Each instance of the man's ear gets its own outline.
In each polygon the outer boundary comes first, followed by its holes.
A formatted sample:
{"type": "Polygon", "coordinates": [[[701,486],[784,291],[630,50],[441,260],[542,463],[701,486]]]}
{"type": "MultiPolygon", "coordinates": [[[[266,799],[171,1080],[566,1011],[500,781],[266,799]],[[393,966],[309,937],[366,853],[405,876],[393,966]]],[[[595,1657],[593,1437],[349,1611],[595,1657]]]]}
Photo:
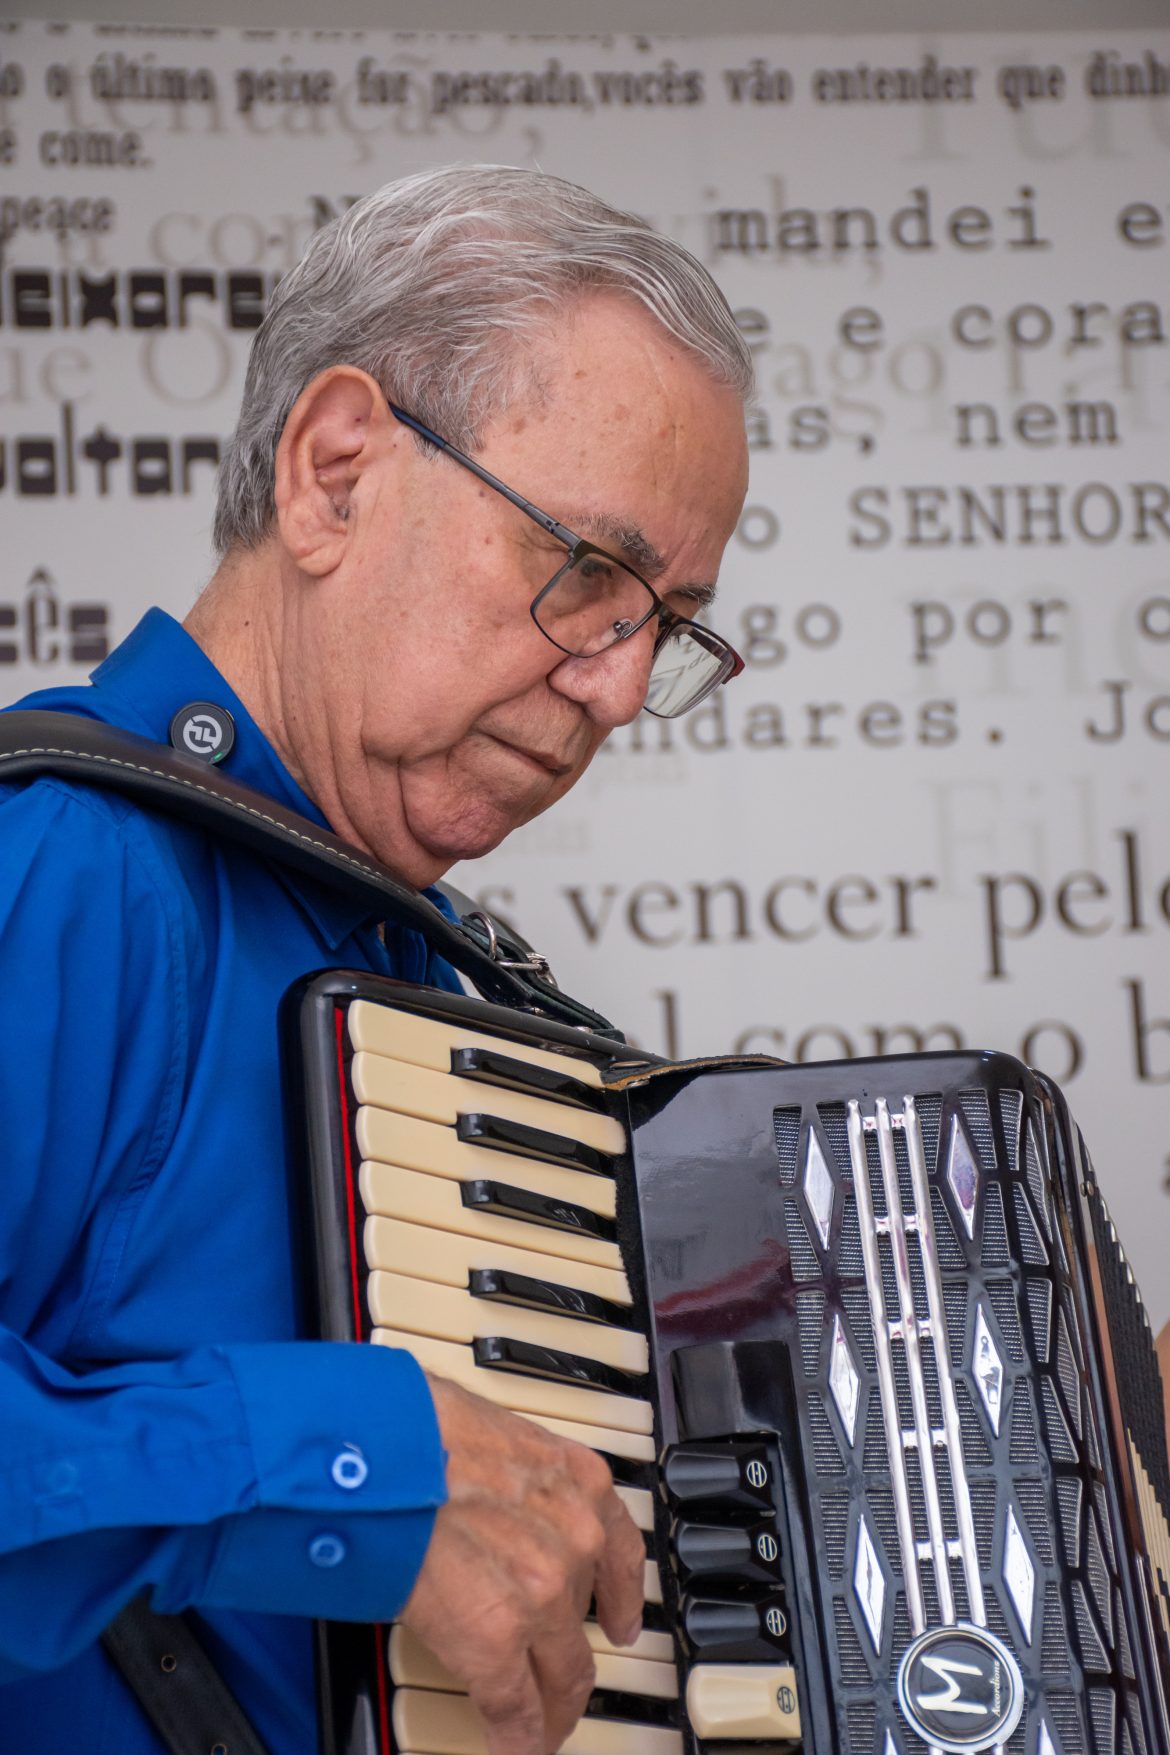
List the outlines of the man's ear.
{"type": "Polygon", "coordinates": [[[275,472],[275,500],[279,533],[283,546],[301,570],[314,576],[324,576],[341,562],[350,533],[355,489],[364,471],[380,457],[391,419],[382,393],[373,377],[351,366],[333,366],[314,378],[297,399],[286,420],[277,449],[275,472]]]}

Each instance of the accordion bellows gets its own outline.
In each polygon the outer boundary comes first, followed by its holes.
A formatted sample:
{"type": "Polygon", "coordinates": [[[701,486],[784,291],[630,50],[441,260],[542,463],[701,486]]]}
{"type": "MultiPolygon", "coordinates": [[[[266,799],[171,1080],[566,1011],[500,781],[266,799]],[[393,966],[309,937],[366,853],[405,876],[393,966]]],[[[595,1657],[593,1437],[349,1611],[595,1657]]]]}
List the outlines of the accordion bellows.
{"type": "MultiPolygon", "coordinates": [[[[288,1000],[288,1065],[312,1220],[305,1228],[321,1333],[408,1347],[424,1365],[602,1451],[647,1541],[647,1630],[633,1652],[614,1651],[591,1625],[598,1687],[569,1755],[769,1755],[804,1744],[818,1755],[919,1755],[1007,1748],[1014,1755],[1169,1755],[1170,1495],[1160,1382],[1148,1322],[1076,1128],[1056,1088],[1006,1056],[961,1053],[791,1067],[738,1060],[662,1066],[599,1038],[468,999],[338,972],[313,978],[288,1000]]],[[[352,1755],[474,1755],[486,1745],[470,1702],[405,1629],[322,1628],[322,1727],[326,1749],[352,1755]]]]}

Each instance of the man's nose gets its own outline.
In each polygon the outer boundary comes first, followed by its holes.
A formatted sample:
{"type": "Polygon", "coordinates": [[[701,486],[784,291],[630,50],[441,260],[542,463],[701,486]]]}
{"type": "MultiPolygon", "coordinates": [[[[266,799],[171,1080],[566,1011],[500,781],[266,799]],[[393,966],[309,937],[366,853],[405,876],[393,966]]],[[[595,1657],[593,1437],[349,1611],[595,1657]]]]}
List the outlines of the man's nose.
{"type": "Polygon", "coordinates": [[[584,706],[595,723],[611,728],[626,724],[635,718],[645,703],[654,653],[656,627],[652,622],[627,639],[618,641],[592,657],[568,657],[549,674],[549,682],[556,690],[584,706]]]}

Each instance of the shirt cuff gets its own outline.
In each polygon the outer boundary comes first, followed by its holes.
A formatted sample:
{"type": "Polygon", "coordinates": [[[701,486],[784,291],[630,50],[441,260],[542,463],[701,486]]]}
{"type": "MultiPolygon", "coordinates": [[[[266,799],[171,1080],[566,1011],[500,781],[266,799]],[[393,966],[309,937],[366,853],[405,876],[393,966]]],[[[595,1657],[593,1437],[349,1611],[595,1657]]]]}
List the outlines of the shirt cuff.
{"type": "Polygon", "coordinates": [[[224,1349],[241,1398],[247,1433],[255,1462],[258,1503],[264,1507],[341,1507],[356,1512],[434,1509],[446,1500],[445,1463],[432,1396],[421,1368],[406,1350],[346,1342],[298,1342],[232,1346],[224,1349]]]}
{"type": "Polygon", "coordinates": [[[351,1620],[378,1620],[393,1617],[409,1595],[429,1541],[436,1509],[445,1501],[445,1459],[432,1398],[421,1368],[404,1350],[348,1343],[295,1343],[232,1346],[222,1349],[238,1390],[255,1470],[252,1504],[203,1531],[187,1532],[194,1548],[171,1574],[171,1590],[155,1590],[155,1608],[173,1610],[172,1592],[205,1606],[351,1620]]]}
{"type": "MultiPolygon", "coordinates": [[[[379,1622],[394,1619],[408,1599],[430,1541],[435,1510],[338,1517],[287,1511],[258,1511],[221,1524],[218,1549],[207,1585],[200,1591],[198,1607],[282,1614],[340,1621],[379,1622]]],[[[164,1613],[172,1610],[156,1590],[152,1606],[164,1613]]]]}

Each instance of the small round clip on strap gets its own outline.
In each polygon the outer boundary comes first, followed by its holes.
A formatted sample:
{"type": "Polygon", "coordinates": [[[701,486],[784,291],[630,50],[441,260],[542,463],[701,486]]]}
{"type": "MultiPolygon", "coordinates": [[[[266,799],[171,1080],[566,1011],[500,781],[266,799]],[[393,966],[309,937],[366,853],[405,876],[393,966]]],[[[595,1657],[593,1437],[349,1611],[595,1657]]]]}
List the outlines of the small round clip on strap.
{"type": "Polygon", "coordinates": [[[533,950],[526,959],[504,957],[496,924],[488,914],[477,910],[463,916],[463,924],[467,925],[473,921],[481,924],[487,937],[487,955],[499,967],[512,970],[537,974],[552,987],[556,987],[557,983],[551,972],[548,959],[533,950]]]}

